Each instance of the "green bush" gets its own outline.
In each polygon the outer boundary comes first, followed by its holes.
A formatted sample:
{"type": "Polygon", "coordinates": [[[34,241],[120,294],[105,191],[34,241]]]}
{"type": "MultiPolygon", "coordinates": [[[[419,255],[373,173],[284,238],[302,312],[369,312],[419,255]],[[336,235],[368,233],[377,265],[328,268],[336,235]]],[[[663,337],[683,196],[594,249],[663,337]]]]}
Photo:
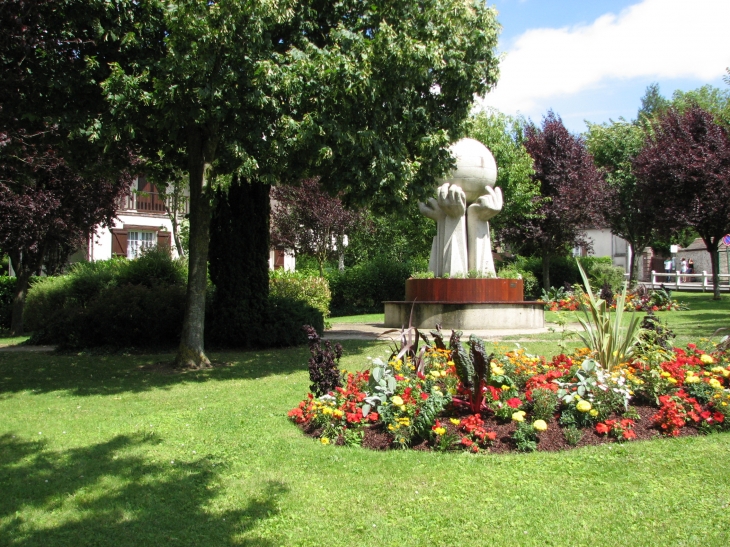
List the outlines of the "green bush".
{"type": "Polygon", "coordinates": [[[540,294],[540,287],[536,277],[531,271],[519,269],[515,264],[509,264],[498,269],[497,276],[498,278],[511,279],[516,279],[521,278],[523,281],[523,289],[525,299],[531,298],[534,299],[540,294]]]}
{"type": "Polygon", "coordinates": [[[619,292],[623,289],[625,280],[624,269],[620,267],[613,266],[611,262],[602,262],[597,261],[587,264],[587,274],[589,278],[591,286],[595,292],[600,292],[606,283],[611,289],[615,293],[619,292]]]}
{"type": "Polygon", "coordinates": [[[281,347],[301,345],[308,342],[307,336],[303,329],[303,325],[311,325],[320,333],[324,331],[324,317],[321,311],[304,301],[282,297],[270,296],[269,301],[268,316],[261,326],[261,331],[257,334],[254,346],[263,347],[281,347]]]}
{"type": "Polygon", "coordinates": [[[320,311],[325,318],[329,317],[330,311],[331,294],[328,280],[312,272],[294,271],[286,271],[282,269],[270,271],[269,278],[269,296],[276,298],[288,298],[294,300],[299,300],[320,311]]]}
{"type": "Polygon", "coordinates": [[[59,344],[64,347],[87,347],[100,346],[131,347],[169,346],[178,343],[185,303],[185,265],[180,261],[172,260],[166,252],[151,251],[136,260],[116,259],[74,265],[68,275],[40,279],[29,289],[24,316],[25,327],[34,333],[32,339],[35,343],[59,344]]]}
{"type": "Polygon", "coordinates": [[[0,276],[0,329],[9,329],[10,327],[12,312],[12,301],[15,288],[16,278],[7,276],[0,276]]]}
{"type": "MultiPolygon", "coordinates": [[[[550,263],[550,278],[551,286],[556,287],[561,287],[567,284],[569,286],[582,283],[576,260],[574,257],[552,257],[550,263]]],[[[515,258],[513,265],[520,271],[528,271],[532,273],[537,281],[538,287],[543,288],[542,261],[540,257],[525,257],[519,256],[515,258]]],[[[611,266],[612,262],[610,257],[599,257],[589,256],[580,258],[581,263],[586,270],[590,272],[598,264],[605,264],[611,266]]]]}
{"type": "Polygon", "coordinates": [[[327,275],[332,294],[331,311],[333,316],[383,312],[383,301],[397,301],[405,299],[405,281],[410,277],[412,272],[425,269],[422,261],[414,262],[399,262],[383,258],[379,258],[372,261],[356,265],[341,272],[331,272],[327,275]]]}

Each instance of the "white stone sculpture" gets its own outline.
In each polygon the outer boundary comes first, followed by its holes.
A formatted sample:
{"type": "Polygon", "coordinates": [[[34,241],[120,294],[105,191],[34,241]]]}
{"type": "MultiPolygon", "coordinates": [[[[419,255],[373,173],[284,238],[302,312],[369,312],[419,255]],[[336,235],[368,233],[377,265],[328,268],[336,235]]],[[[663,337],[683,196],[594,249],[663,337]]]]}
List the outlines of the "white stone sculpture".
{"type": "Polygon", "coordinates": [[[419,209],[423,215],[435,220],[437,224],[437,234],[433,239],[429,268],[436,276],[464,276],[470,271],[476,271],[479,276],[496,276],[492,255],[489,220],[502,210],[503,202],[501,189],[496,187],[497,169],[494,158],[486,146],[473,139],[462,139],[449,148],[456,159],[457,167],[438,185],[436,198],[431,198],[425,203],[419,203],[419,209]]]}

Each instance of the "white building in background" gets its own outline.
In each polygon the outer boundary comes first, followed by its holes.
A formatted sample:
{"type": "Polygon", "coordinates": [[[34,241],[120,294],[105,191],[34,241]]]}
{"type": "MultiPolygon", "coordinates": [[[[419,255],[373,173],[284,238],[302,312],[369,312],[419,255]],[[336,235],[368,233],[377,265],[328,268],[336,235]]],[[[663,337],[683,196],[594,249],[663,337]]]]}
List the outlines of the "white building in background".
{"type": "Polygon", "coordinates": [[[172,256],[176,258],[178,254],[172,238],[172,223],[167,213],[166,205],[156,188],[143,176],[139,176],[134,182],[130,194],[124,198],[112,228],[98,227],[88,242],[85,256],[74,255],[72,259],[93,261],[110,259],[114,256],[134,258],[145,248],[156,246],[169,248],[172,256]]]}
{"type": "MultiPolygon", "coordinates": [[[[172,222],[168,214],[165,201],[155,187],[143,176],[139,176],[134,182],[130,194],[124,198],[117,214],[117,218],[111,228],[99,227],[88,242],[87,248],[74,254],[71,258],[72,262],[83,260],[93,261],[110,259],[114,256],[134,258],[145,248],[156,246],[168,248],[173,258],[179,257],[172,235],[172,222]]],[[[269,268],[291,270],[295,270],[295,259],[293,254],[287,250],[271,249],[269,259],[269,268]]],[[[187,204],[180,215],[181,219],[188,211],[187,204]]]]}

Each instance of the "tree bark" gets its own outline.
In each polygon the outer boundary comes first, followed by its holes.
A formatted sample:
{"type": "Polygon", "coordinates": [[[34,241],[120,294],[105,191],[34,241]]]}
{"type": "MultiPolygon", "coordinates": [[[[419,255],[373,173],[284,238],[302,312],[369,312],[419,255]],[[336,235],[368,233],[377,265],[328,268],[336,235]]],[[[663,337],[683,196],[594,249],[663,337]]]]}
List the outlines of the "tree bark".
{"type": "Polygon", "coordinates": [[[211,163],[215,153],[216,142],[210,137],[203,134],[202,130],[198,128],[190,131],[188,147],[190,194],[190,239],[188,260],[189,265],[185,312],[180,344],[174,365],[183,368],[202,368],[211,366],[204,350],[204,332],[207,280],[207,267],[211,210],[211,197],[207,180],[210,175],[211,163]]]}
{"type": "Polygon", "coordinates": [[[713,300],[721,300],[719,273],[719,256],[718,251],[719,243],[719,239],[709,239],[705,241],[707,250],[710,254],[711,258],[713,286],[713,300]]]}
{"type": "Polygon", "coordinates": [[[543,288],[547,291],[551,288],[550,282],[549,268],[550,266],[550,257],[549,253],[543,253],[542,260],[543,284],[543,288]]]}
{"type": "Polygon", "coordinates": [[[16,283],[13,296],[11,323],[10,334],[13,336],[19,336],[24,334],[23,314],[29,279],[31,275],[31,269],[24,264],[21,257],[20,252],[15,253],[10,253],[9,257],[16,276],[16,283]]]}

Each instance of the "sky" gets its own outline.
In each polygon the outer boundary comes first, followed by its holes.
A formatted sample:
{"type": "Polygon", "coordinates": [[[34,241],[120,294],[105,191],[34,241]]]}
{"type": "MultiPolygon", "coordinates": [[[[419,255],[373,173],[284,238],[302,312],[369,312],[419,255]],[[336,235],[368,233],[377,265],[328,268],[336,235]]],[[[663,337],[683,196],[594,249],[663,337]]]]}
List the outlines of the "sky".
{"type": "Polygon", "coordinates": [[[500,64],[500,78],[496,87],[479,102],[511,115],[522,115],[539,124],[550,108],[560,116],[568,129],[576,133],[586,131],[585,119],[596,124],[620,118],[635,119],[647,86],[657,82],[662,94],[669,98],[675,90],[693,90],[707,84],[730,91],[730,86],[722,80],[730,63],[730,0],[487,0],[498,10],[498,20],[502,26],[499,48],[504,57],[500,64]]]}

